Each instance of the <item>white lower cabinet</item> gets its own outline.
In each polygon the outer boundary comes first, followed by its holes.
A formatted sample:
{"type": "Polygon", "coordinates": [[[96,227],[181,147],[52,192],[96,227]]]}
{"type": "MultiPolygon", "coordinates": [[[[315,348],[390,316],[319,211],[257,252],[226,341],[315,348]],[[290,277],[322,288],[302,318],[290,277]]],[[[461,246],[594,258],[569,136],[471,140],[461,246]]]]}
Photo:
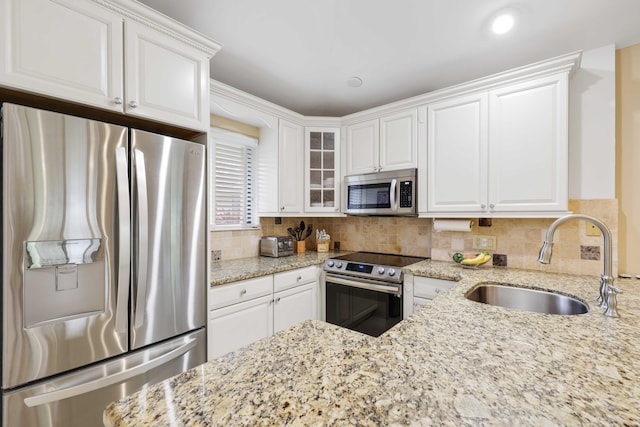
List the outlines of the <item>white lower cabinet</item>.
{"type": "Polygon", "coordinates": [[[216,310],[210,311],[208,330],[208,360],[238,349],[273,334],[273,316],[274,310],[273,297],[269,296],[255,299],[216,310]]]}
{"type": "Polygon", "coordinates": [[[208,353],[208,360],[238,349],[309,319],[318,319],[318,267],[313,266],[236,282],[211,288],[209,292],[208,353]]]}
{"type": "Polygon", "coordinates": [[[406,318],[419,308],[430,303],[433,299],[452,288],[456,283],[455,281],[409,275],[405,275],[404,282],[404,318],[406,318]]]}
{"type": "Polygon", "coordinates": [[[280,292],[274,294],[273,331],[278,332],[283,330],[309,319],[317,319],[317,300],[318,302],[317,293],[318,289],[317,282],[313,282],[280,292]]]}

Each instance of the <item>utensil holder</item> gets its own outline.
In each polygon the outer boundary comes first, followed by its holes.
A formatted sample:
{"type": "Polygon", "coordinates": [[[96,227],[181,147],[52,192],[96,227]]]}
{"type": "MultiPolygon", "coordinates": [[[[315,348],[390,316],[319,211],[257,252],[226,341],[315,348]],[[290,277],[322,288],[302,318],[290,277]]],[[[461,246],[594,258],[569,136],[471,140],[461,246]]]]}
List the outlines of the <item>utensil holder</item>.
{"type": "Polygon", "coordinates": [[[317,252],[321,253],[325,252],[329,252],[329,241],[325,241],[327,242],[317,242],[317,252]]]}
{"type": "Polygon", "coordinates": [[[306,249],[305,241],[303,240],[301,241],[295,241],[295,252],[298,253],[304,253],[306,249]]]}

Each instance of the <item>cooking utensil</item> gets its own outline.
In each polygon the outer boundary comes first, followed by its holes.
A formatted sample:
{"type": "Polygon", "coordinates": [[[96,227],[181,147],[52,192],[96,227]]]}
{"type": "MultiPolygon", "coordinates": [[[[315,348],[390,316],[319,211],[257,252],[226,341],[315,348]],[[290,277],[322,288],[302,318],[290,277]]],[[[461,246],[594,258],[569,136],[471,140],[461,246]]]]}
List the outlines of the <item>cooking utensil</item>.
{"type": "Polygon", "coordinates": [[[306,235],[305,235],[303,240],[307,238],[311,235],[313,229],[313,225],[311,224],[310,223],[306,231],[306,235]]]}
{"type": "Polygon", "coordinates": [[[296,238],[296,234],[294,230],[292,229],[294,228],[289,227],[287,230],[292,237],[296,238]]]}

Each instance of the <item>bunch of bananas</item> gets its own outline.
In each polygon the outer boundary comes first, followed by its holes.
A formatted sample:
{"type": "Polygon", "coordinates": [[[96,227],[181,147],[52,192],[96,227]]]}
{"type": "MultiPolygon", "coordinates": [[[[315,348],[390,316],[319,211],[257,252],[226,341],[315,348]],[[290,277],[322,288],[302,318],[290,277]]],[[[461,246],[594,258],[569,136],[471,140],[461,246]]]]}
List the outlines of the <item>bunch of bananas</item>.
{"type": "Polygon", "coordinates": [[[453,256],[453,260],[460,264],[467,265],[478,265],[483,264],[489,261],[492,256],[487,252],[479,252],[475,257],[465,258],[464,254],[460,253],[455,253],[453,256]]]}

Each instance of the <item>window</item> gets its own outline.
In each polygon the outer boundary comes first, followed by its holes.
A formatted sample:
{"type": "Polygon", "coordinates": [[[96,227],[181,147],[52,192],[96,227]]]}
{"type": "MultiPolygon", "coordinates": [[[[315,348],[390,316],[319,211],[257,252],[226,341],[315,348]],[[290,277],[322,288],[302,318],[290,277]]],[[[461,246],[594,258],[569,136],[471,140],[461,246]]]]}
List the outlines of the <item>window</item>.
{"type": "Polygon", "coordinates": [[[210,186],[213,192],[211,197],[212,209],[211,216],[214,228],[218,229],[231,228],[250,228],[257,227],[257,220],[255,210],[257,206],[256,199],[257,185],[256,181],[257,161],[257,140],[244,135],[212,127],[210,135],[212,142],[211,147],[212,159],[211,164],[213,169],[211,175],[213,181],[210,186]]]}

